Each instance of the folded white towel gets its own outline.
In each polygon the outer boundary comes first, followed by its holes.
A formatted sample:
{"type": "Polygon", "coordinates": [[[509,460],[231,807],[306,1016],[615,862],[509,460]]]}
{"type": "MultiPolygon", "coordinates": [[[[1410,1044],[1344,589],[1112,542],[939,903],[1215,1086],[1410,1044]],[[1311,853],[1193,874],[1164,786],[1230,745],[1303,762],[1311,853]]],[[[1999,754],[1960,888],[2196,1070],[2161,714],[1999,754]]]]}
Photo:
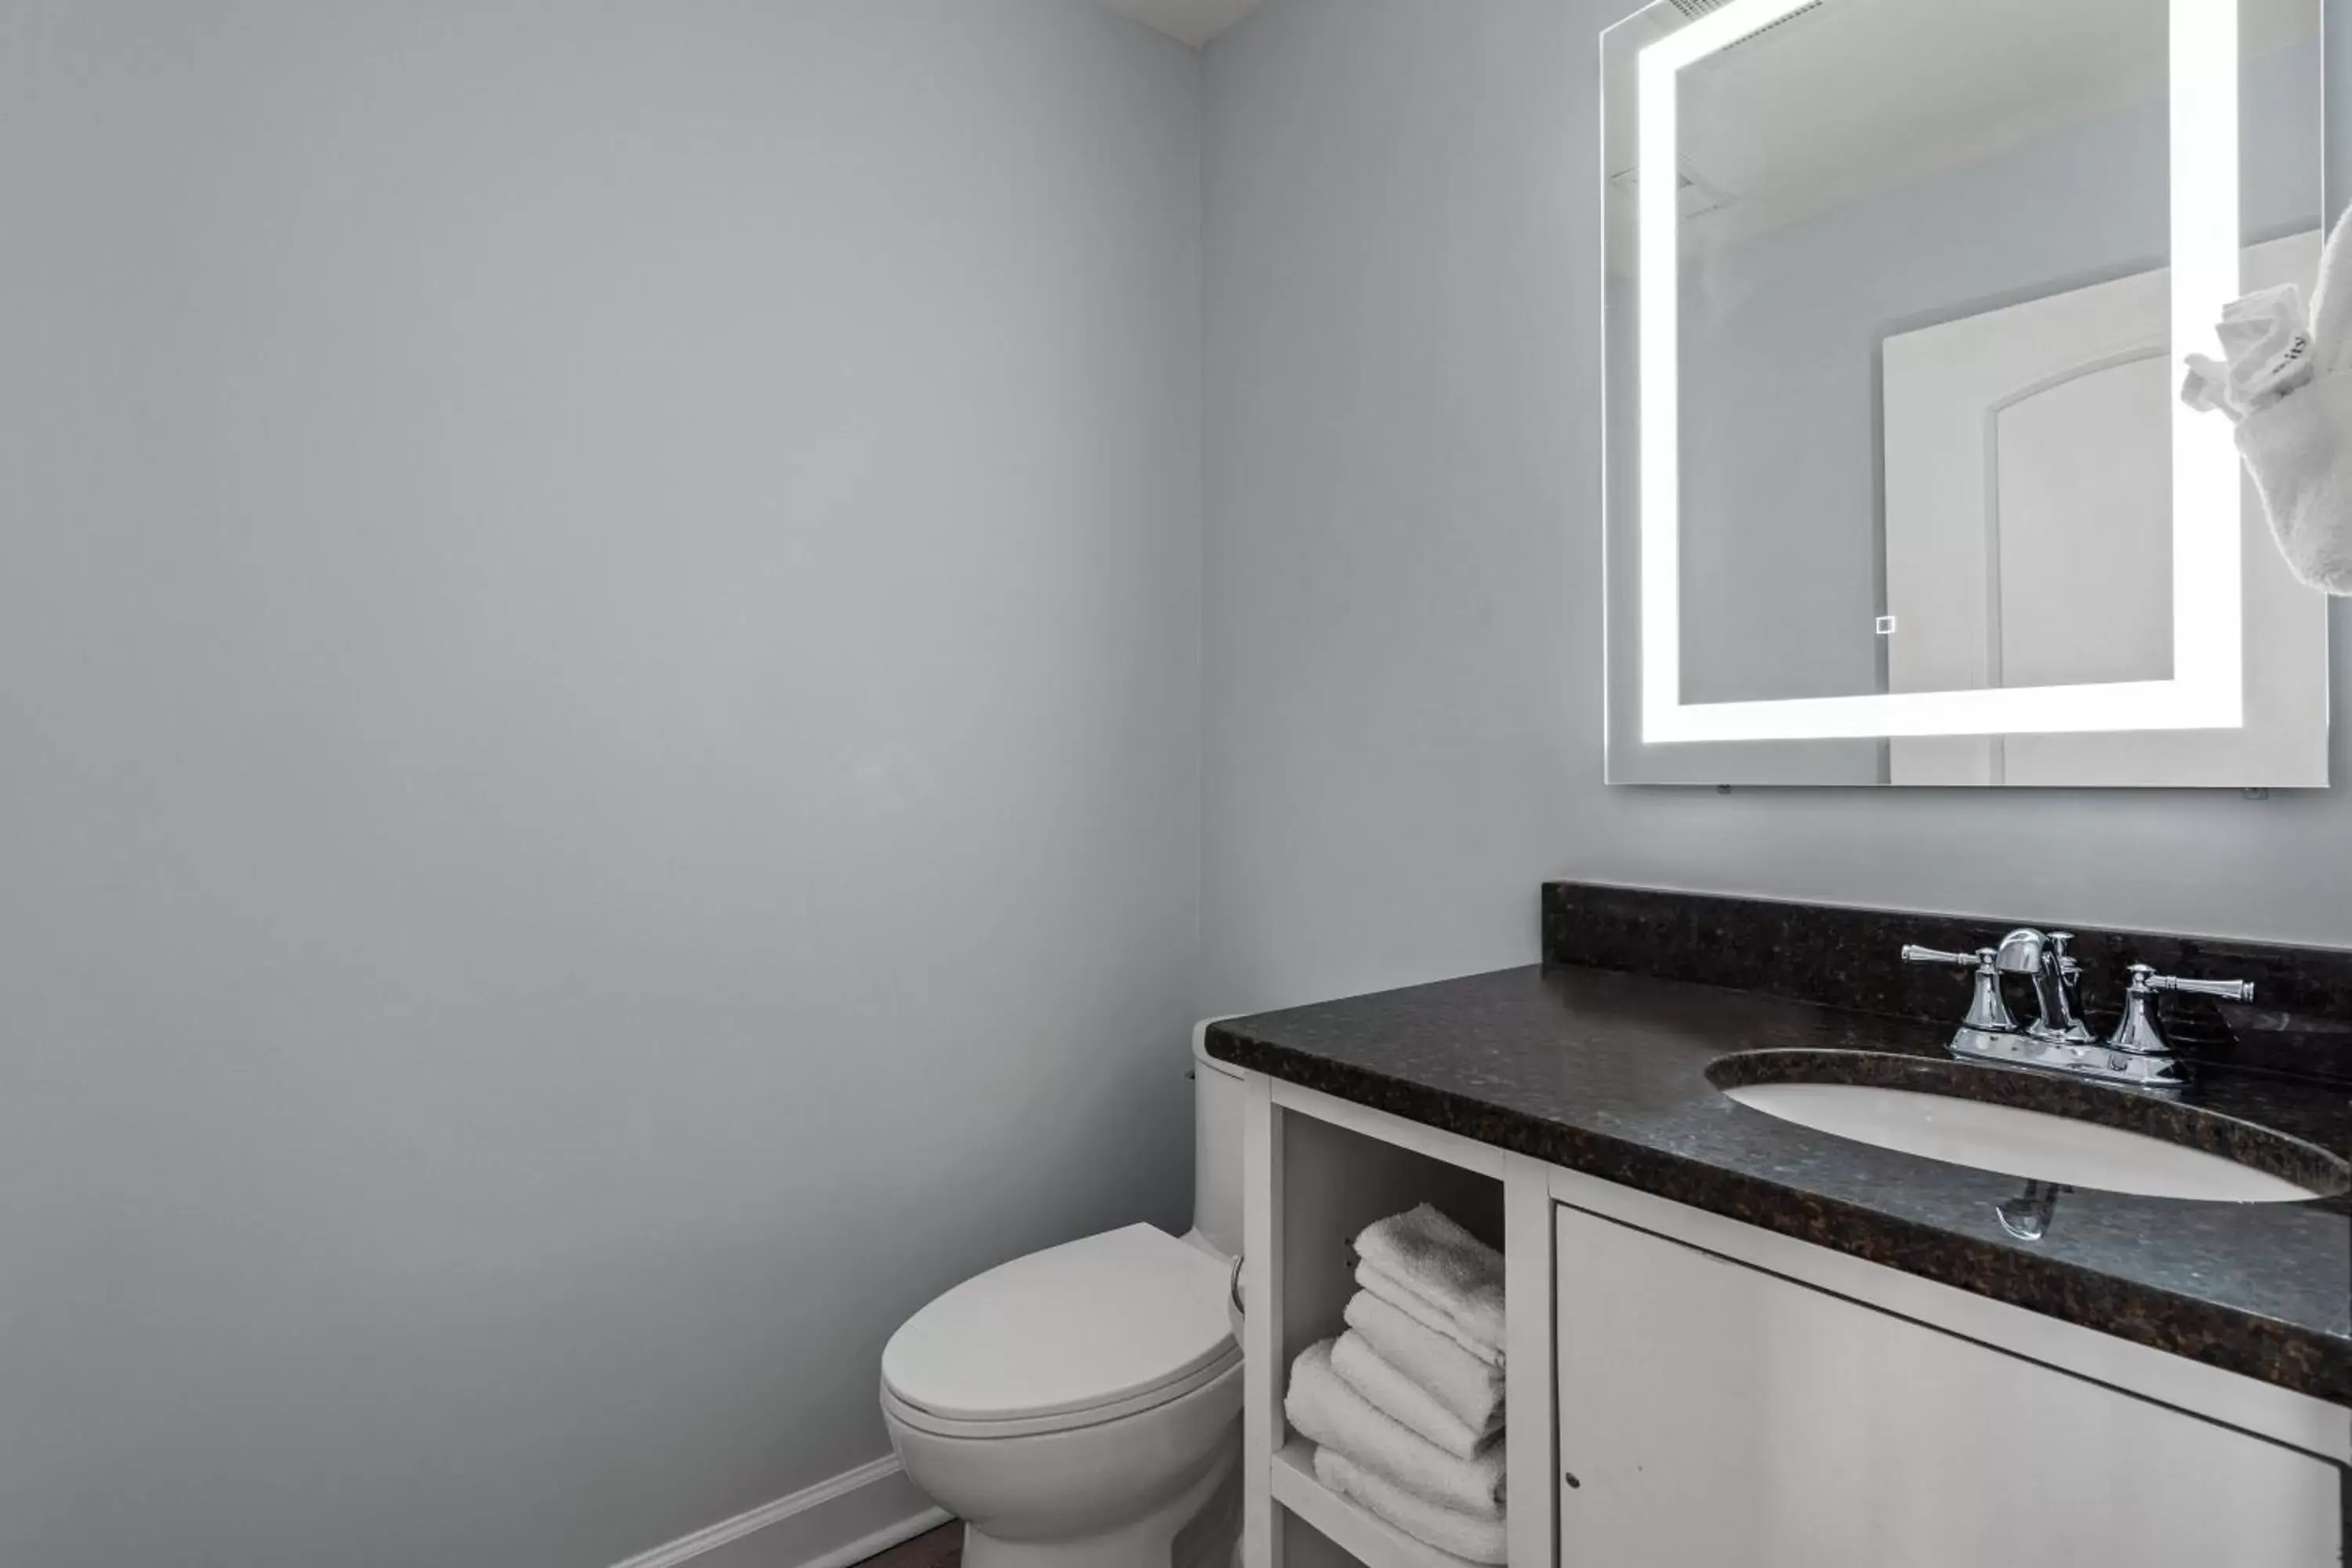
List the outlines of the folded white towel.
{"type": "Polygon", "coordinates": [[[1309,1346],[1294,1362],[1284,1408],[1290,1425],[1317,1445],[1338,1449],[1360,1468],[1431,1503],[1483,1517],[1498,1517],[1505,1499],[1505,1450],[1501,1443],[1467,1460],[1448,1453],[1379,1410],[1339,1375],[1332,1364],[1334,1341],[1325,1340],[1309,1346]]]}
{"type": "Polygon", "coordinates": [[[1339,1338],[1332,1351],[1332,1366],[1338,1375],[1374,1407],[1452,1456],[1466,1460],[1475,1458],[1491,1436],[1494,1429],[1474,1430],[1412,1380],[1383,1359],[1361,1334],[1351,1329],[1339,1338]]]}
{"type": "Polygon", "coordinates": [[[1327,1489],[1359,1503],[1402,1531],[1437,1549],[1478,1564],[1503,1564],[1507,1560],[1507,1528],[1502,1517],[1486,1518],[1440,1507],[1395,1487],[1330,1447],[1318,1447],[1313,1460],[1317,1479],[1327,1489]]]}
{"type": "Polygon", "coordinates": [[[1426,1203],[1409,1212],[1376,1222],[1359,1235],[1354,1243],[1359,1258],[1395,1281],[1453,1325],[1465,1345],[1491,1347],[1499,1356],[1505,1344],[1504,1258],[1426,1203]]]}
{"type": "Polygon", "coordinates": [[[1502,1348],[1473,1340],[1446,1314],[1429,1305],[1396,1278],[1370,1264],[1360,1260],[1354,1278],[1362,1293],[1372,1295],[1414,1321],[1453,1343],[1483,1364],[1499,1370],[1506,1364],[1502,1348]]]}
{"type": "Polygon", "coordinates": [[[1415,1319],[1380,1295],[1360,1289],[1351,1296],[1344,1310],[1345,1320],[1389,1365],[1416,1384],[1471,1433],[1482,1438],[1501,1428],[1504,1417],[1505,1375],[1500,1367],[1481,1358],[1415,1319]]]}

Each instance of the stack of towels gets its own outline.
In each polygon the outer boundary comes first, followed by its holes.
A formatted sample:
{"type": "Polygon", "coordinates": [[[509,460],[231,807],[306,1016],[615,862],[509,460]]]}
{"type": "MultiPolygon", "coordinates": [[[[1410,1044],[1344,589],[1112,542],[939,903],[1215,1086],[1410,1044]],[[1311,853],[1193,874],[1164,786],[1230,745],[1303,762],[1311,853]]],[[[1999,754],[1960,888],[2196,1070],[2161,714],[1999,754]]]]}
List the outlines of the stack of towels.
{"type": "Polygon", "coordinates": [[[1354,1500],[1408,1535],[1475,1563],[1505,1563],[1504,1282],[1502,1257],[1435,1209],[1425,1205],[1369,1226],[1355,1240],[1357,1291],[1343,1310],[1348,1331],[1308,1347],[1294,1363],[1285,1406],[1290,1426],[1316,1444],[1315,1472],[1324,1487],[1354,1500]]]}

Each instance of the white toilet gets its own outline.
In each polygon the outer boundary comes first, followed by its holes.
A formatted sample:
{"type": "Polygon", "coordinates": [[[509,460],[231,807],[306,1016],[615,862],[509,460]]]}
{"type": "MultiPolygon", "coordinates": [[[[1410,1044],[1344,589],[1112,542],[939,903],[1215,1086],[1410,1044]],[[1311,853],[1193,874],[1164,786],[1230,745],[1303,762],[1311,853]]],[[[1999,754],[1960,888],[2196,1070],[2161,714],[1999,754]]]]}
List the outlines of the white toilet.
{"type": "Polygon", "coordinates": [[[966,1568],[1223,1568],[1237,1533],[1242,1357],[1228,1320],[1229,1290],[1240,1244],[1239,1153],[1242,1089],[1239,1074],[1206,1058],[1194,1031],[1195,1229],[1181,1239],[1144,1224],[1090,1237],[1012,1260],[956,1286],[915,1313],[891,1338],[882,1356],[881,1407],[907,1475],[938,1503],[964,1521],[966,1568]]]}

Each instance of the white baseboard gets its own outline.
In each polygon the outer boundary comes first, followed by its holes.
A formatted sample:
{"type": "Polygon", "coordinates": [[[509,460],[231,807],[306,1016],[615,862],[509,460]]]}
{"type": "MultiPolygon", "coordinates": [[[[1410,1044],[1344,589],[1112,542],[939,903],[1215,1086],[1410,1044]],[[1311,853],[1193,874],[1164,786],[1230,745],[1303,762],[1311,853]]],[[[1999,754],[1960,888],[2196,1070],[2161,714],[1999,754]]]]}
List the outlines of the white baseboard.
{"type": "Polygon", "coordinates": [[[614,1568],[677,1568],[691,1562],[695,1568],[845,1568],[949,1521],[950,1516],[914,1488],[893,1454],[626,1560],[614,1568]]]}

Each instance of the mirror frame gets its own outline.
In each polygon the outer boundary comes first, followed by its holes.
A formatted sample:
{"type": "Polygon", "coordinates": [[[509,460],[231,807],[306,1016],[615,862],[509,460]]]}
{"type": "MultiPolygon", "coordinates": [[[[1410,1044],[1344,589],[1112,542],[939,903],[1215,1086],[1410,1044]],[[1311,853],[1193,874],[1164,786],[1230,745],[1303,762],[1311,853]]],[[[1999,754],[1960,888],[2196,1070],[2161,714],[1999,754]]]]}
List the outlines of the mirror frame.
{"type": "MultiPolygon", "coordinates": [[[[1677,73],[1685,67],[1822,0],[1732,0],[1640,48],[1636,56],[1641,742],[1644,744],[2241,728],[2243,723],[2240,463],[2228,423],[2174,404],[2171,413],[2174,675],[2164,680],[1686,704],[1681,699],[1679,492],[1677,73]]],[[[2176,370],[2189,352],[2220,353],[2215,329],[2224,305],[2239,295],[2239,0],[2169,0],[2170,353],[2176,370]]]]}

